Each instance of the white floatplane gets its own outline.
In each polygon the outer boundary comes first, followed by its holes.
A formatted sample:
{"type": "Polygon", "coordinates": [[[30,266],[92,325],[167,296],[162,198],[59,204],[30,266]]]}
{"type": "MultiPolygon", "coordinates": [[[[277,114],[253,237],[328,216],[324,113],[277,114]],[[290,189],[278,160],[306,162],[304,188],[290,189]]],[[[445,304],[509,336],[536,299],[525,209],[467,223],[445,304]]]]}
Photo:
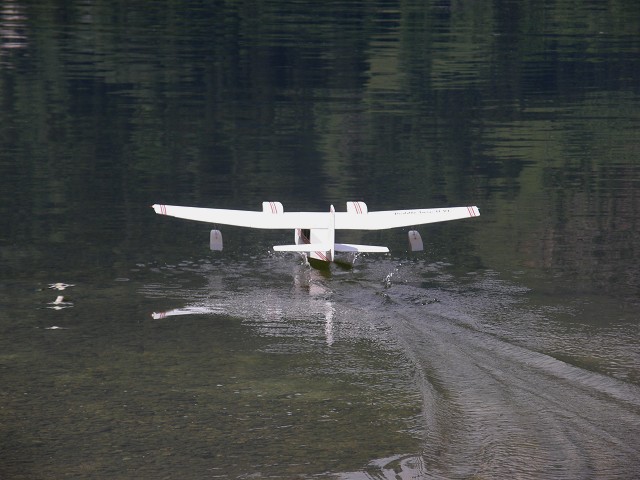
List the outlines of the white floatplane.
{"type": "MultiPolygon", "coordinates": [[[[328,212],[285,212],[280,202],[263,202],[263,211],[253,211],[162,205],[156,204],[152,206],[157,214],[210,223],[262,229],[294,229],[295,244],[273,246],[274,251],[289,252],[298,252],[306,255],[313,266],[320,266],[335,261],[335,252],[346,252],[354,254],[361,252],[389,252],[388,247],[380,246],[335,243],[335,230],[378,230],[414,226],[424,224],[480,216],[477,206],[423,209],[378,211],[369,212],[365,203],[360,201],[349,201],[346,212],[336,212],[332,204],[328,212]]],[[[423,242],[419,233],[411,229],[408,233],[411,251],[423,251],[423,242]]],[[[216,229],[210,231],[210,250],[222,250],[223,244],[221,232],[216,229]]]]}

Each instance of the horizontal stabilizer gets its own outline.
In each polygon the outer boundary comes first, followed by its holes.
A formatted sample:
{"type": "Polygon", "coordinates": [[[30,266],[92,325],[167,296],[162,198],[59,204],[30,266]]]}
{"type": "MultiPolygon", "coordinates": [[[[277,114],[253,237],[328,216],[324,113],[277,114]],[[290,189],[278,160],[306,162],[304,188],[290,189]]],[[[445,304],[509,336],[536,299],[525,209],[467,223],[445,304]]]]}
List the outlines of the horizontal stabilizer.
{"type": "Polygon", "coordinates": [[[386,253],[390,252],[388,248],[383,246],[361,245],[353,244],[345,244],[335,243],[335,252],[367,252],[386,253]]]}
{"type": "Polygon", "coordinates": [[[331,250],[331,245],[324,243],[312,243],[308,244],[284,245],[277,245],[273,247],[274,251],[302,252],[325,252],[331,250]]]}

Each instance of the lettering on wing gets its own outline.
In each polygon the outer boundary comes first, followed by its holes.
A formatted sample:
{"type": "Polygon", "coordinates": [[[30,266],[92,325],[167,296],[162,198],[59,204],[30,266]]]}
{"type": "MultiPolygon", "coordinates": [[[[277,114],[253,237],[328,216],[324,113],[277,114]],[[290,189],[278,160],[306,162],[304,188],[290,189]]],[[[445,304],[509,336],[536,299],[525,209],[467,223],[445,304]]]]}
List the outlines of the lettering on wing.
{"type": "Polygon", "coordinates": [[[451,209],[430,209],[428,210],[414,210],[398,211],[394,212],[394,215],[407,215],[424,214],[428,214],[449,213],[451,209]]]}

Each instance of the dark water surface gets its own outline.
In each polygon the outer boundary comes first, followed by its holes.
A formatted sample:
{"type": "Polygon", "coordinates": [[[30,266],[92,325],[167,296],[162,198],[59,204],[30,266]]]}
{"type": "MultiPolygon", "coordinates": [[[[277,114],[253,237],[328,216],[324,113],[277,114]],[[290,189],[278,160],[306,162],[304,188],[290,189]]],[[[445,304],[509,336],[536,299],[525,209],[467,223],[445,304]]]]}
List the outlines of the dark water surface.
{"type": "Polygon", "coordinates": [[[26,2],[0,0],[0,383],[0,478],[635,478],[640,470],[640,5],[636,1],[316,2],[26,2]],[[390,246],[391,255],[360,255],[352,270],[314,271],[293,254],[273,254],[271,245],[291,242],[292,234],[223,227],[225,252],[208,251],[208,226],[155,215],[148,205],[159,203],[258,210],[263,200],[282,201],[286,210],[343,210],[346,200],[365,200],[370,210],[479,205],[481,218],[422,227],[425,253],[408,254],[405,230],[345,235],[344,240],[390,246]]]}

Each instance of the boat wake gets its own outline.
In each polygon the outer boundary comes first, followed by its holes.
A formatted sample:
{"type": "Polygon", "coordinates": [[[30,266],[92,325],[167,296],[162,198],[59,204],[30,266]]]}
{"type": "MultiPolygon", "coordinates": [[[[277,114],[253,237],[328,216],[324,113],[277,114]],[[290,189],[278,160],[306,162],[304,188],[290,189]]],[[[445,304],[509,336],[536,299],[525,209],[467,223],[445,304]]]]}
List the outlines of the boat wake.
{"type": "MultiPolygon", "coordinates": [[[[420,451],[372,461],[360,472],[336,473],[336,478],[542,478],[633,477],[640,467],[640,389],[635,385],[595,371],[590,371],[544,353],[545,338],[522,338],[522,315],[529,321],[549,322],[538,308],[533,314],[526,304],[527,289],[495,278],[491,271],[473,275],[463,280],[450,275],[445,264],[405,263],[393,260],[366,262],[351,270],[326,276],[299,264],[287,271],[282,258],[270,258],[261,273],[250,275],[242,269],[255,269],[255,264],[222,273],[213,265],[182,268],[199,274],[205,283],[195,290],[184,284],[174,292],[173,301],[184,295],[183,304],[152,315],[156,321],[179,315],[229,315],[239,317],[259,335],[322,342],[328,347],[345,342],[354,346],[354,338],[371,340],[379,348],[394,350],[398,360],[387,373],[390,378],[408,375],[422,405],[414,426],[405,430],[407,436],[420,436],[420,451]]],[[[167,289],[148,284],[142,291],[147,297],[167,298],[167,289]]],[[[271,351],[300,351],[301,347],[289,342],[278,347],[271,344],[271,351]]]]}

